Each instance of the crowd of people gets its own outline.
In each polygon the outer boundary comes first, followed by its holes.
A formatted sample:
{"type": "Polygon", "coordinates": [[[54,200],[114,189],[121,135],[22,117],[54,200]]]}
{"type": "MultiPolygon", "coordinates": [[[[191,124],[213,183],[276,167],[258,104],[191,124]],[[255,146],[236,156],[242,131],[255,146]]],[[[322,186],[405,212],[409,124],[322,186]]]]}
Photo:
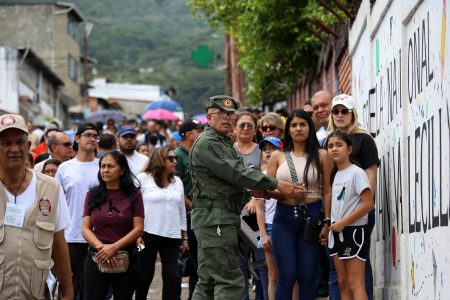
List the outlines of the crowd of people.
{"type": "Polygon", "coordinates": [[[146,299],[154,275],[157,256],[162,260],[162,299],[176,300],[181,298],[180,256],[187,253],[194,267],[189,274],[189,299],[250,299],[249,288],[253,286],[255,299],[309,299],[329,295],[329,299],[373,299],[373,279],[369,256],[371,232],[374,226],[374,193],[377,183],[378,153],[374,139],[359,126],[355,100],[348,94],[334,96],[326,91],[318,91],[303,107],[284,114],[272,112],[263,114],[242,107],[239,101],[228,96],[213,96],[202,101],[208,121],[206,125],[190,119],[178,124],[166,124],[157,120],[140,123],[127,119],[119,125],[109,119],[106,124],[78,123],[65,132],[55,122],[44,129],[36,128],[20,116],[8,114],[0,117],[0,196],[3,233],[0,248],[5,279],[0,287],[0,295],[28,299],[39,299],[52,292],[52,274],[56,275],[61,299],[132,299],[146,299]],[[250,247],[240,228],[242,212],[256,216],[260,237],[257,247],[250,247]],[[18,274],[12,265],[16,263],[20,266],[18,274]]]}

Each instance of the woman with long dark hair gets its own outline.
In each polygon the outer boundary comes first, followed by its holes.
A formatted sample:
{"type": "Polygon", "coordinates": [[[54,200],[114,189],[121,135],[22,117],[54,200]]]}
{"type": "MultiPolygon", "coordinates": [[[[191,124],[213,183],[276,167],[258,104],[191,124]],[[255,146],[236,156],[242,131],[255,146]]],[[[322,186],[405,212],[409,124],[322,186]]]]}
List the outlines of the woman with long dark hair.
{"type": "Polygon", "coordinates": [[[162,299],[175,300],[178,287],[177,271],[180,239],[182,252],[188,250],[188,242],[186,218],[186,211],[184,201],[184,189],[181,179],[175,175],[177,160],[172,146],[165,146],[154,150],[147,165],[142,173],[138,174],[138,178],[141,183],[146,217],[142,238],[145,248],[139,255],[141,266],[141,270],[139,282],[136,292],[136,300],[142,300],[147,298],[147,294],[154,275],[157,253],[161,256],[163,286],[162,299]]]}
{"type": "MultiPolygon", "coordinates": [[[[305,241],[303,234],[307,218],[317,219],[320,215],[323,206],[325,219],[330,217],[330,202],[331,198],[330,177],[331,163],[325,150],[320,149],[313,122],[309,114],[302,110],[294,110],[287,118],[284,133],[284,151],[275,151],[270,158],[267,174],[280,180],[295,182],[292,178],[291,173],[295,174],[298,179],[298,183],[305,187],[305,195],[299,199],[291,198],[280,199],[278,195],[274,195],[269,191],[269,196],[278,199],[276,210],[272,226],[272,238],[273,250],[278,270],[278,275],[275,298],[285,300],[292,299],[292,289],[295,281],[299,282],[299,299],[306,300],[315,299],[316,291],[316,274],[320,252],[319,236],[315,244],[305,241]],[[292,161],[292,165],[288,166],[288,161],[292,161]]],[[[320,237],[325,238],[328,233],[328,225],[325,225],[320,237]]]]}
{"type": "Polygon", "coordinates": [[[106,153],[99,161],[99,171],[98,175],[99,185],[92,187],[87,194],[84,209],[82,231],[83,236],[90,246],[85,262],[84,283],[84,299],[91,300],[106,299],[108,287],[112,285],[114,299],[131,300],[136,287],[139,274],[139,269],[135,244],[143,232],[144,218],[144,210],[141,192],[135,184],[135,179],[130,170],[125,155],[115,150],[106,153]],[[100,272],[95,261],[100,261],[112,267],[118,267],[118,262],[115,256],[120,249],[129,253],[129,266],[126,272],[122,273],[109,274],[100,272]]]}

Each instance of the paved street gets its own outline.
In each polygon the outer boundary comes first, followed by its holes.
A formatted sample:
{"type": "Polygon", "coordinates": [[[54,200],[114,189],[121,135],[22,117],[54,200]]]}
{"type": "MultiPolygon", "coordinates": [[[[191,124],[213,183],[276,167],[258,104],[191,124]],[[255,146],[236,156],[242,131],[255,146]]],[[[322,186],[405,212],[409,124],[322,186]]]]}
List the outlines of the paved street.
{"type": "MultiPolygon", "coordinates": [[[[156,264],[155,273],[154,279],[148,293],[147,299],[156,300],[160,300],[162,295],[162,289],[161,268],[161,264],[159,260],[159,258],[156,264]]],[[[189,291],[188,286],[188,278],[186,277],[187,278],[183,278],[182,287],[182,295],[181,300],[185,300],[188,299],[188,295],[189,291]]],[[[254,299],[254,294],[250,289],[250,299],[254,299]]],[[[327,297],[323,298],[318,298],[315,300],[326,300],[329,298],[327,297]]]]}

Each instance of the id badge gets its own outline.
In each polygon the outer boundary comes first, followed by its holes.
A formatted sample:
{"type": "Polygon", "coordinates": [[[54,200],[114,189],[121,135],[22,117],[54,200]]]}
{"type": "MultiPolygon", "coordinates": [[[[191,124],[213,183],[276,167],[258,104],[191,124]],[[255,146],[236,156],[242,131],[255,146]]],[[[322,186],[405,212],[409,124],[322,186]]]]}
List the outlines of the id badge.
{"type": "Polygon", "coordinates": [[[7,203],[5,217],[4,224],[10,226],[21,228],[23,227],[25,216],[25,206],[19,204],[7,203]]]}

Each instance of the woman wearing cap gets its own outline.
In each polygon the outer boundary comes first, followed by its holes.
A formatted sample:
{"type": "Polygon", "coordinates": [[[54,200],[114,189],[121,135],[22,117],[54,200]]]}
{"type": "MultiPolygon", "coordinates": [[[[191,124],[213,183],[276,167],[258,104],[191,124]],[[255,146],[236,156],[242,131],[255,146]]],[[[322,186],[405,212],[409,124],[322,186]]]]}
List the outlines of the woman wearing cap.
{"type": "Polygon", "coordinates": [[[135,296],[136,300],[145,300],[154,275],[157,253],[161,256],[163,286],[162,293],[162,299],[176,299],[177,283],[177,271],[180,239],[182,252],[188,250],[188,243],[185,205],[184,200],[184,190],[182,182],[179,177],[174,176],[177,162],[172,146],[165,146],[154,150],[144,171],[138,175],[138,179],[141,184],[145,213],[144,231],[142,237],[137,243],[146,245],[139,255],[141,266],[140,278],[135,296]]]}
{"type": "MultiPolygon", "coordinates": [[[[319,235],[316,242],[312,243],[306,241],[303,236],[307,218],[314,220],[319,218],[323,205],[325,218],[329,218],[331,197],[330,176],[331,164],[326,151],[321,149],[315,134],[315,129],[310,115],[303,110],[295,110],[287,116],[284,138],[284,152],[278,151],[272,154],[269,163],[267,174],[280,180],[286,180],[300,184],[306,189],[305,194],[299,199],[292,197],[283,200],[274,192],[268,191],[266,197],[278,198],[278,201],[272,225],[272,246],[278,271],[278,276],[275,294],[275,299],[291,299],[294,282],[297,280],[299,284],[299,299],[306,300],[314,300],[316,295],[316,275],[320,252],[319,235]],[[296,174],[297,180],[292,178],[292,174],[296,174]],[[293,161],[288,166],[288,160],[293,161]]],[[[326,237],[328,233],[328,225],[325,225],[321,233],[320,238],[326,237]]]]}
{"type": "Polygon", "coordinates": [[[267,137],[268,136],[272,136],[276,137],[280,139],[283,139],[284,131],[284,123],[280,115],[276,113],[272,112],[270,112],[266,114],[260,119],[261,128],[263,138],[267,137]]]}
{"type": "MultiPolygon", "coordinates": [[[[352,151],[350,155],[350,159],[358,164],[366,173],[369,179],[371,190],[375,191],[377,183],[377,169],[379,164],[378,151],[374,140],[367,132],[359,127],[358,119],[358,115],[353,97],[345,94],[341,94],[333,98],[332,103],[332,118],[330,118],[328,132],[341,131],[346,132],[352,139],[352,151]]],[[[373,278],[371,265],[369,256],[366,261],[366,269],[365,273],[366,281],[366,291],[369,299],[373,299],[373,278]]],[[[338,286],[336,280],[336,273],[333,266],[330,272],[330,294],[339,295],[338,286]]],[[[375,210],[372,210],[369,214],[368,227],[369,225],[369,237],[373,229],[375,221],[375,210]]],[[[370,248],[370,238],[369,240],[369,250],[370,248]]]]}

